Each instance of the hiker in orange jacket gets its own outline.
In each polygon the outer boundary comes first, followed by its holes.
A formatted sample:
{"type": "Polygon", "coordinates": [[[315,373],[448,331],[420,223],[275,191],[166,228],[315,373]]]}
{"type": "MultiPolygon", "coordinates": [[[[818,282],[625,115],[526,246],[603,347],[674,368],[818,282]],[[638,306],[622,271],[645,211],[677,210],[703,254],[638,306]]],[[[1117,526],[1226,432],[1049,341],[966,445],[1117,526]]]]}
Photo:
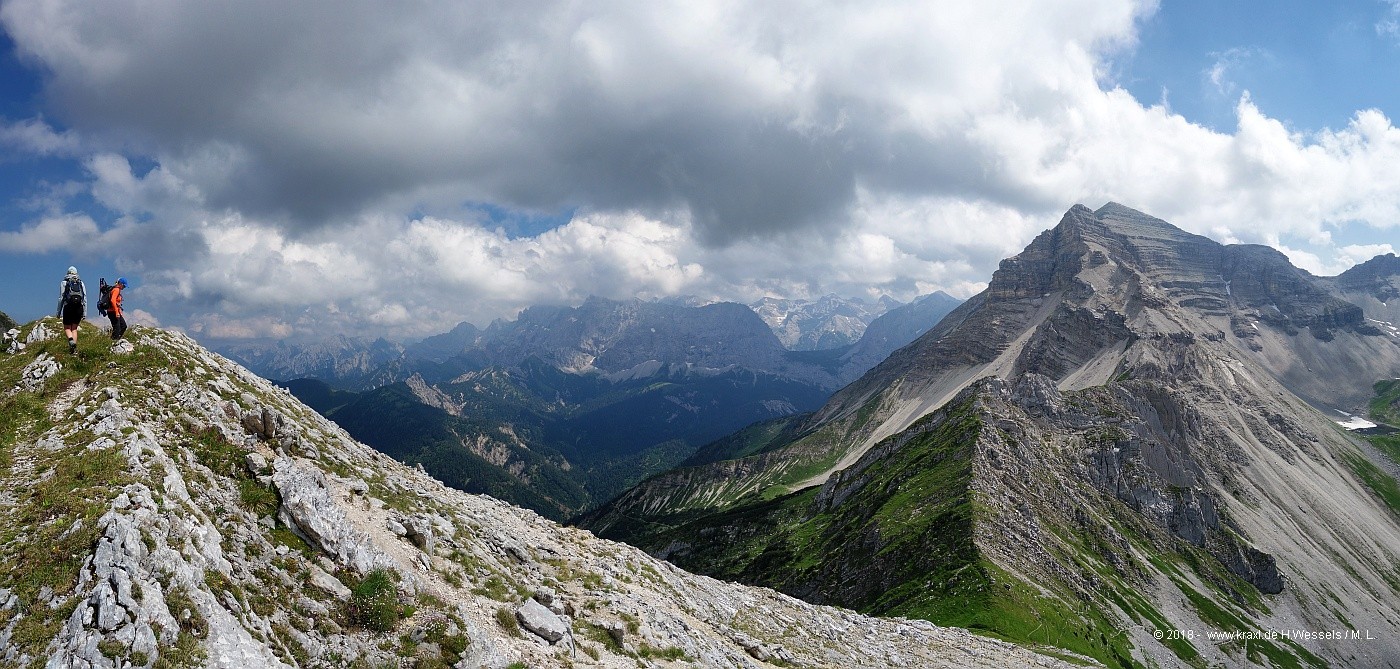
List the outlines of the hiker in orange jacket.
{"type": "Polygon", "coordinates": [[[111,289],[110,294],[111,307],[107,314],[112,326],[112,340],[119,340],[124,336],[127,326],[122,305],[123,299],[122,293],[128,284],[126,279],[123,277],[118,279],[111,289]]]}

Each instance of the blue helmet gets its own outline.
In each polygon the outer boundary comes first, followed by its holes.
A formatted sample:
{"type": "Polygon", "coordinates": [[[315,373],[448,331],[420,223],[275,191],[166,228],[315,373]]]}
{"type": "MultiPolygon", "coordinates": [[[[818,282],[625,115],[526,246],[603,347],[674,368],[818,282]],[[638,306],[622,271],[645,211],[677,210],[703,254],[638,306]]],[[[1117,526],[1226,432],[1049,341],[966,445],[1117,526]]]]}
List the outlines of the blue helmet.
{"type": "Polygon", "coordinates": [[[117,279],[116,284],[122,286],[123,288],[127,287],[128,283],[126,279],[123,277],[117,279]]]}

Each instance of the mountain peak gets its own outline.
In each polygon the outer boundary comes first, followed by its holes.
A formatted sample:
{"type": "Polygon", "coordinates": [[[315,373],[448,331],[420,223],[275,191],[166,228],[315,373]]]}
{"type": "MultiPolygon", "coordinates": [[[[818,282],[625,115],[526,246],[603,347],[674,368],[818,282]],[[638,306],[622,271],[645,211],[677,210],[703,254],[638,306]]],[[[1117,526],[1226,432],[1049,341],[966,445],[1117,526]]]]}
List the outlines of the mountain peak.
{"type": "Polygon", "coordinates": [[[1101,225],[1114,233],[1135,241],[1140,240],[1172,240],[1180,243],[1195,244],[1206,242],[1219,245],[1212,240],[1186,231],[1164,220],[1115,202],[1108,202],[1093,212],[1093,218],[1101,225]]]}
{"type": "Polygon", "coordinates": [[[1336,277],[1339,284],[1344,286],[1363,285],[1395,276],[1400,275],[1400,258],[1393,253],[1378,255],[1366,261],[1353,266],[1336,277]]]}

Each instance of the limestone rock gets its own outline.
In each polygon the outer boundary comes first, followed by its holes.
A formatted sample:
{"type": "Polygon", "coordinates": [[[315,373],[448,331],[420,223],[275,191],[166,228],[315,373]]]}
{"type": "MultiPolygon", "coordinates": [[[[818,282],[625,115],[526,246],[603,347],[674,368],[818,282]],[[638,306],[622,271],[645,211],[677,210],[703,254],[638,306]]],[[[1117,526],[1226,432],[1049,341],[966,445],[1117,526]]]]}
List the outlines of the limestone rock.
{"type": "Polygon", "coordinates": [[[54,331],[49,329],[45,321],[41,320],[36,323],[25,339],[25,344],[32,344],[48,340],[58,334],[54,331]]]}
{"type": "Polygon", "coordinates": [[[565,621],[532,598],[522,603],[515,611],[516,618],[522,627],[551,643],[556,643],[563,639],[569,631],[569,626],[565,621]]]}
{"type": "Polygon", "coordinates": [[[269,464],[265,456],[255,451],[246,454],[245,459],[245,465],[248,471],[255,476],[261,475],[267,472],[269,468],[269,464]]]}
{"type": "Polygon", "coordinates": [[[405,519],[403,524],[407,538],[429,555],[433,554],[436,547],[436,541],[431,520],[424,516],[416,515],[405,519]]]}
{"type": "Polygon", "coordinates": [[[46,353],[42,353],[22,369],[19,385],[20,389],[32,391],[41,388],[46,380],[58,372],[61,366],[53,357],[46,353]]]}
{"type": "Polygon", "coordinates": [[[19,340],[20,331],[16,328],[12,328],[5,333],[0,339],[0,349],[9,354],[14,354],[18,353],[26,348],[26,344],[19,340]]]}
{"type": "Polygon", "coordinates": [[[355,529],[353,524],[347,522],[344,511],[336,504],[329,493],[325,476],[321,470],[300,465],[290,457],[279,457],[274,462],[273,484],[277,489],[282,501],[278,511],[279,519],[294,528],[314,546],[328,554],[339,564],[350,567],[362,575],[381,568],[403,571],[402,567],[374,544],[368,535],[355,529]]]}
{"type": "Polygon", "coordinates": [[[335,596],[338,600],[345,601],[350,599],[352,592],[341,581],[330,574],[317,565],[313,564],[308,567],[310,584],[335,596]]]}

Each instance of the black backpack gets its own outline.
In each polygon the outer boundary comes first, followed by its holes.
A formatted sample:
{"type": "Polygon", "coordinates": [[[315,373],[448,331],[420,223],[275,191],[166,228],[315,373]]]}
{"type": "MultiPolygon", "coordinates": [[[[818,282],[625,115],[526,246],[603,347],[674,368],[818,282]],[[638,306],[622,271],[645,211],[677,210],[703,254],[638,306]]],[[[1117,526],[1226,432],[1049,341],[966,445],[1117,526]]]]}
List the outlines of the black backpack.
{"type": "Polygon", "coordinates": [[[85,292],[81,280],[75,276],[67,279],[65,284],[63,301],[65,306],[72,305],[81,305],[85,298],[85,292]]]}
{"type": "Polygon", "coordinates": [[[107,315],[108,311],[112,310],[111,292],[112,286],[106,283],[105,278],[100,278],[99,287],[99,299],[97,303],[97,308],[100,315],[107,315]]]}

